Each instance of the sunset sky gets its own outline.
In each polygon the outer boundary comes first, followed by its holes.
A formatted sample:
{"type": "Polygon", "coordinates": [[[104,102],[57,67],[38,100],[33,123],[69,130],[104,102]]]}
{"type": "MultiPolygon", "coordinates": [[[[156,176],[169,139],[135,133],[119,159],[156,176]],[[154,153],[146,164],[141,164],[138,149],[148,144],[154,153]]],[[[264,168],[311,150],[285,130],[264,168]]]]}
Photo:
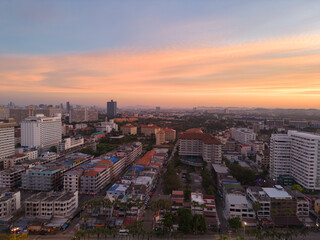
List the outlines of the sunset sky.
{"type": "Polygon", "coordinates": [[[29,1],[0,0],[0,106],[12,101],[20,105],[45,103],[52,104],[69,101],[74,104],[105,106],[106,100],[115,99],[120,107],[138,105],[169,107],[215,106],[313,108],[320,108],[320,0],[263,0],[255,1],[171,0],[83,1],[79,0],[29,1]]]}

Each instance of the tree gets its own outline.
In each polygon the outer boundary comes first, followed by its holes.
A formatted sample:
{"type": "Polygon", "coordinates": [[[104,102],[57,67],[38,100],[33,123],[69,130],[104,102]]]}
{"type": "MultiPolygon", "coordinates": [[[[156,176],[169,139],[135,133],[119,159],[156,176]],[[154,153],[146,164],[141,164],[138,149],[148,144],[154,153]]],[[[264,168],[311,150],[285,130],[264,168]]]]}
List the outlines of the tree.
{"type": "Polygon", "coordinates": [[[185,188],[184,191],[184,200],[186,201],[190,201],[191,199],[191,194],[192,190],[189,186],[185,188]]]}
{"type": "Polygon", "coordinates": [[[85,148],[80,151],[82,153],[94,156],[95,154],[95,152],[93,148],[87,147],[89,148],[85,148]]]}
{"type": "Polygon", "coordinates": [[[164,219],[163,222],[165,227],[168,228],[168,231],[171,232],[174,222],[175,224],[176,219],[172,212],[168,212],[164,215],[164,219]]]}
{"type": "Polygon", "coordinates": [[[260,202],[256,201],[253,203],[253,210],[255,211],[256,217],[257,219],[258,217],[258,212],[261,208],[261,206],[260,202]]]}
{"type": "Polygon", "coordinates": [[[303,189],[299,184],[295,184],[291,186],[291,190],[296,190],[300,192],[304,191],[303,190],[303,189]]]}
{"type": "Polygon", "coordinates": [[[235,218],[230,218],[228,221],[229,224],[231,228],[235,229],[236,230],[242,227],[242,223],[240,218],[238,217],[233,217],[235,218]]]}
{"type": "Polygon", "coordinates": [[[49,152],[53,152],[57,153],[57,147],[56,146],[52,146],[49,148],[49,152]]]}
{"type": "Polygon", "coordinates": [[[191,232],[192,231],[192,227],[193,217],[190,209],[184,208],[182,208],[178,210],[178,216],[179,230],[186,234],[191,232]]]}
{"type": "Polygon", "coordinates": [[[205,220],[204,215],[195,214],[193,217],[192,224],[193,232],[196,234],[200,232],[201,233],[203,233],[207,231],[206,221],[205,220]]]}

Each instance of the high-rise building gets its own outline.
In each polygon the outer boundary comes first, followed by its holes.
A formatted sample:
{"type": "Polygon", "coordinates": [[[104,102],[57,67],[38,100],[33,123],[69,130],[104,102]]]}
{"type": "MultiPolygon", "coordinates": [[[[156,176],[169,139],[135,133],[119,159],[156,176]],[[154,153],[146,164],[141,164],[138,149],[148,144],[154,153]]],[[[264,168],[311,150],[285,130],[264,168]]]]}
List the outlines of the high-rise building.
{"type": "Polygon", "coordinates": [[[271,178],[276,179],[278,179],[279,175],[286,175],[290,174],[290,139],[288,135],[286,134],[272,134],[270,141],[270,174],[271,178]]]}
{"type": "Polygon", "coordinates": [[[107,116],[111,116],[112,117],[117,115],[117,102],[112,100],[109,102],[107,102],[107,116]]]}
{"type": "Polygon", "coordinates": [[[60,109],[64,109],[63,103],[60,104],[60,109]]]}
{"type": "Polygon", "coordinates": [[[69,113],[71,109],[70,103],[68,102],[66,102],[66,108],[69,113]]]}
{"type": "Polygon", "coordinates": [[[320,190],[320,135],[310,133],[294,131],[288,131],[288,134],[273,134],[271,138],[270,159],[270,173],[272,177],[277,179],[280,174],[290,174],[298,184],[307,189],[320,190]]]}
{"type": "Polygon", "coordinates": [[[15,149],[14,130],[14,126],[16,126],[16,123],[14,122],[7,122],[9,123],[0,122],[0,159],[7,157],[11,155],[15,154],[15,149]]]}
{"type": "Polygon", "coordinates": [[[61,114],[57,114],[56,116],[52,117],[46,117],[42,114],[39,114],[34,117],[29,117],[24,120],[21,124],[21,146],[36,147],[45,148],[58,145],[62,138],[62,131],[61,114]]]}
{"type": "Polygon", "coordinates": [[[160,113],[160,107],[158,105],[156,108],[156,115],[159,115],[160,113]]]}

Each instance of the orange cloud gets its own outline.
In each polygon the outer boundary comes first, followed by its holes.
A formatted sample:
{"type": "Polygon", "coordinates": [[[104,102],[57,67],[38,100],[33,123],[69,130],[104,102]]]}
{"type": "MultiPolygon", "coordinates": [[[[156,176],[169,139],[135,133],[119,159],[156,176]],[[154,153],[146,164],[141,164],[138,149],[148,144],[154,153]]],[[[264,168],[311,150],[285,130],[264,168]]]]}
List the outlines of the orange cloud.
{"type": "Polygon", "coordinates": [[[68,97],[79,95],[78,99],[84,98],[82,103],[96,103],[107,100],[106,97],[111,95],[124,105],[139,104],[171,106],[194,106],[198,105],[231,106],[255,106],[320,107],[320,35],[313,35],[304,37],[273,40],[232,46],[186,49],[181,48],[150,51],[112,52],[98,52],[69,55],[41,56],[7,55],[0,56],[0,92],[12,92],[24,95],[45,93],[68,97]]]}

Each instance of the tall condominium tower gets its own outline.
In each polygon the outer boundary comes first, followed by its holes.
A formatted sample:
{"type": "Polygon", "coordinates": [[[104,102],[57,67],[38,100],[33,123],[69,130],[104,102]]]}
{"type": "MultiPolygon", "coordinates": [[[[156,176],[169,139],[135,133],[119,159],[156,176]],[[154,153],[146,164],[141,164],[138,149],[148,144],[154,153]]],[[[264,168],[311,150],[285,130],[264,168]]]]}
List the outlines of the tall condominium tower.
{"type": "Polygon", "coordinates": [[[21,146],[35,147],[46,148],[53,146],[57,146],[62,139],[62,133],[61,114],[58,114],[53,117],[46,117],[42,114],[38,114],[35,116],[26,118],[21,124],[21,146]]]}
{"type": "Polygon", "coordinates": [[[307,189],[320,190],[320,135],[310,133],[294,131],[288,131],[288,134],[273,134],[271,138],[270,151],[270,174],[272,177],[277,179],[280,174],[290,174],[298,184],[307,189]]]}
{"type": "Polygon", "coordinates": [[[109,102],[107,102],[107,116],[114,117],[112,116],[116,116],[117,112],[117,102],[116,102],[112,100],[109,102]]]}
{"type": "Polygon", "coordinates": [[[15,152],[14,130],[14,126],[16,126],[16,123],[14,122],[7,122],[9,123],[0,122],[0,159],[7,157],[14,154],[15,152]]]}

